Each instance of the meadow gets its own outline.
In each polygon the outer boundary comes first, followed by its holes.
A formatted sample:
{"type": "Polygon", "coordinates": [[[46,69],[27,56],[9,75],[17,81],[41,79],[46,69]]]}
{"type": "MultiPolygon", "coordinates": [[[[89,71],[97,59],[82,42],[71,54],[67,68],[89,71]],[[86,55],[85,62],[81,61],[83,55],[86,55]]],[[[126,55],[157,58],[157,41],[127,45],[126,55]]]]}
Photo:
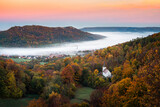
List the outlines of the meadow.
{"type": "Polygon", "coordinates": [[[11,59],[15,62],[19,63],[22,62],[27,62],[32,60],[33,59],[29,59],[17,58],[9,58],[11,59]]]}
{"type": "Polygon", "coordinates": [[[86,100],[90,101],[90,97],[91,93],[95,90],[89,87],[81,87],[83,88],[78,88],[76,92],[75,93],[75,98],[71,100],[71,103],[80,103],[84,101],[85,100],[86,100]]]}
{"type": "Polygon", "coordinates": [[[0,107],[27,107],[27,106],[29,102],[30,101],[34,99],[38,99],[39,96],[37,95],[28,95],[24,98],[16,99],[7,98],[9,99],[0,99],[0,107]]]}

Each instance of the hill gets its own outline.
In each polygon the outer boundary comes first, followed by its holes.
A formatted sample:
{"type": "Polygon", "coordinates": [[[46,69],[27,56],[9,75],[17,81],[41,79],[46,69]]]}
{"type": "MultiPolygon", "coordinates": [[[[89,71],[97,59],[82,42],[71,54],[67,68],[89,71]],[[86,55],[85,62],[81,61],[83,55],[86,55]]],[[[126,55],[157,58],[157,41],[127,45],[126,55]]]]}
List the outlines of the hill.
{"type": "Polygon", "coordinates": [[[160,32],[160,27],[86,27],[81,29],[82,31],[97,32],[160,32]]]}
{"type": "Polygon", "coordinates": [[[13,27],[6,31],[1,31],[0,34],[0,44],[1,46],[14,47],[21,47],[32,46],[36,46],[50,44],[65,42],[85,41],[90,40],[94,40],[99,39],[104,37],[102,36],[95,35],[85,32],[84,32],[80,30],[73,27],[50,27],[38,26],[32,25],[34,26],[28,26],[18,27],[20,26],[13,27]]]}

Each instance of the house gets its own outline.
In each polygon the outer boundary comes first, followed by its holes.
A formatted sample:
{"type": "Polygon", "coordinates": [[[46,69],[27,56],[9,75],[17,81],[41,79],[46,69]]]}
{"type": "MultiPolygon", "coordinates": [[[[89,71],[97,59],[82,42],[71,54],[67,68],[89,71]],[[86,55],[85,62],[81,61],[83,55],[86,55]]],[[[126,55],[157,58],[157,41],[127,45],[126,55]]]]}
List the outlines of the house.
{"type": "Polygon", "coordinates": [[[108,76],[110,78],[112,75],[110,71],[106,68],[105,63],[105,61],[102,68],[102,75],[107,78],[108,76]]]}

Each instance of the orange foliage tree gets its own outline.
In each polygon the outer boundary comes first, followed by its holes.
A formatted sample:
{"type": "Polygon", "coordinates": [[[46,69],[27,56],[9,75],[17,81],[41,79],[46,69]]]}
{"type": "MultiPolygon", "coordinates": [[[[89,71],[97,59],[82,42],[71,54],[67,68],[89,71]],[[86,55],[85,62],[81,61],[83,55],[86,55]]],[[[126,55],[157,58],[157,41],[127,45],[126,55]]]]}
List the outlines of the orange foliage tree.
{"type": "Polygon", "coordinates": [[[62,79],[64,83],[74,83],[74,71],[71,65],[68,64],[62,71],[61,74],[62,79]]]}

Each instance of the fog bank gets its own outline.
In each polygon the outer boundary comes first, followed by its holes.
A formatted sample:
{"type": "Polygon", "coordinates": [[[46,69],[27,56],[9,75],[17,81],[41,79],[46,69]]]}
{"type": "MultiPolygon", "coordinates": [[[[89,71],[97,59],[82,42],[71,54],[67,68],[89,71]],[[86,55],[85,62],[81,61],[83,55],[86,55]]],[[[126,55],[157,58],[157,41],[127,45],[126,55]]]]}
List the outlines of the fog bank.
{"type": "Polygon", "coordinates": [[[51,45],[49,46],[37,48],[12,48],[0,47],[0,55],[21,55],[19,56],[26,55],[39,55],[37,56],[43,55],[58,54],[56,55],[64,54],[69,55],[73,55],[77,53],[79,51],[90,50],[94,50],[108,47],[109,46],[115,45],[119,43],[121,43],[132,40],[132,39],[136,39],[138,37],[145,37],[154,33],[154,32],[120,32],[90,32],[90,33],[102,35],[107,37],[99,40],[89,41],[81,42],[69,43],[65,43],[59,44],[55,46],[56,45],[51,46],[51,45]]]}

